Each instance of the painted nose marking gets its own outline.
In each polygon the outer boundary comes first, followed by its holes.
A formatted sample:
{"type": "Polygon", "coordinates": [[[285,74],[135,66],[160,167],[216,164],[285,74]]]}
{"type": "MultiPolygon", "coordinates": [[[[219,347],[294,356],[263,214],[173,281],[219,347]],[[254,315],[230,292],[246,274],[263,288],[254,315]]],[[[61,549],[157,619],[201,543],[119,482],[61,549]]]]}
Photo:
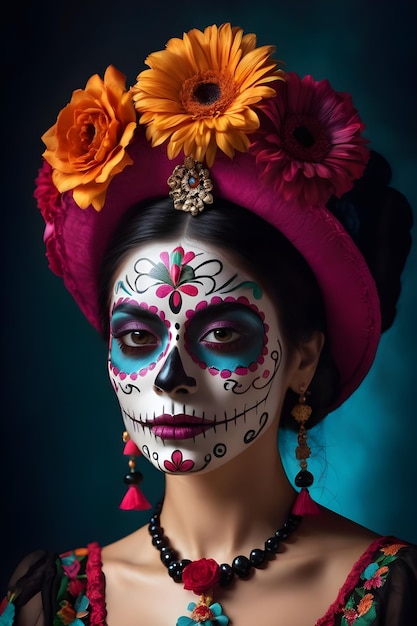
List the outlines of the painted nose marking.
{"type": "Polygon", "coordinates": [[[155,380],[155,387],[168,393],[172,393],[173,391],[188,392],[197,385],[195,378],[187,376],[183,366],[179,352],[177,347],[174,347],[168,355],[164,364],[155,380]]]}

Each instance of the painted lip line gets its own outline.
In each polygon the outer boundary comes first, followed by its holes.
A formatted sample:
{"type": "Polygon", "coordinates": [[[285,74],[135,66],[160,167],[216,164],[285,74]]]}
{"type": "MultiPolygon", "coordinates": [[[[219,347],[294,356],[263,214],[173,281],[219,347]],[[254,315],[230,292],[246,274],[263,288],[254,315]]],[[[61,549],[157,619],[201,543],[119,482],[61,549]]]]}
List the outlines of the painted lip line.
{"type": "Polygon", "coordinates": [[[178,414],[174,415],[168,414],[164,414],[157,417],[147,424],[153,434],[164,440],[182,440],[194,438],[214,426],[214,422],[186,414],[178,414]]]}

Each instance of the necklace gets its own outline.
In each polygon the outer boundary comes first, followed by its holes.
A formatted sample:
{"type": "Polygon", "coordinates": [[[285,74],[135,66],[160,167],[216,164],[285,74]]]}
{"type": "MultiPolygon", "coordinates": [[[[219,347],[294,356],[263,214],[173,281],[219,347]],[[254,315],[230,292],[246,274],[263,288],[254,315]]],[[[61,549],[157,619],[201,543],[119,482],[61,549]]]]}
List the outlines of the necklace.
{"type": "Polygon", "coordinates": [[[198,603],[190,602],[187,609],[192,612],[190,617],[184,616],[178,617],[177,626],[190,626],[201,624],[208,626],[227,626],[230,620],[227,616],[223,614],[221,604],[213,602],[213,591],[216,586],[227,587],[236,577],[246,581],[251,575],[253,568],[261,568],[278,553],[280,543],[287,540],[291,533],[297,529],[303,517],[291,513],[281,528],[275,531],[274,535],[267,538],[264,544],[264,548],[254,548],[250,553],[249,557],[239,555],[234,558],[231,565],[225,563],[219,564],[213,559],[201,559],[194,561],[187,559],[178,560],[178,554],[171,546],[160,524],[160,515],[162,508],[162,502],[158,502],[150,519],[148,528],[154,546],[160,553],[161,560],[167,569],[169,575],[175,582],[184,584],[184,589],[191,590],[200,597],[198,603]]]}

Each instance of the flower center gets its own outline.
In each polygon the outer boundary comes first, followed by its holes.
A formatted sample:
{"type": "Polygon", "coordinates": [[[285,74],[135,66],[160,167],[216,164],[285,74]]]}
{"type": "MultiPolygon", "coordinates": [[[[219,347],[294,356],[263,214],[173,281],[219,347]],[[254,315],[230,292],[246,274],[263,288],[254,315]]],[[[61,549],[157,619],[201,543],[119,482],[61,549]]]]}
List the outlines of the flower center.
{"type": "Polygon", "coordinates": [[[194,98],[202,105],[209,105],[214,103],[218,101],[221,97],[221,91],[219,86],[215,83],[201,83],[195,87],[193,94],[194,98]]]}
{"type": "Polygon", "coordinates": [[[196,622],[204,622],[213,618],[214,617],[213,613],[209,607],[206,604],[202,603],[195,607],[191,614],[191,618],[196,622]]]}
{"type": "Polygon", "coordinates": [[[181,102],[186,112],[195,118],[209,117],[223,113],[236,97],[238,93],[238,89],[232,76],[227,73],[222,73],[210,70],[199,73],[185,80],[181,88],[179,96],[181,102]]]}
{"type": "Polygon", "coordinates": [[[282,137],[285,150],[294,157],[303,161],[318,162],[322,161],[327,155],[331,147],[327,134],[326,129],[319,120],[298,114],[287,116],[282,127],[282,137]]]}

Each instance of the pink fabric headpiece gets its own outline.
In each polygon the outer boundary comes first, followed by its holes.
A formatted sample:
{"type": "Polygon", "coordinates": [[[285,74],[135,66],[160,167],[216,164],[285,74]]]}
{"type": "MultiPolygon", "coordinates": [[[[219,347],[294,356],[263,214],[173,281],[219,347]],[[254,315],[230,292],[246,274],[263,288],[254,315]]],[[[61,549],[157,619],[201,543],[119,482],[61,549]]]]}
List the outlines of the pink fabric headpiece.
{"type": "Polygon", "coordinates": [[[256,47],[255,35],[244,35],[241,29],[226,24],[184,34],[184,39],[170,39],[165,50],[150,55],[146,61],[149,68],[139,74],[135,86],[126,91],[124,76],[110,65],[103,80],[96,75],[90,78],[84,90],[75,90],[70,103],[60,112],[56,123],[42,136],[46,147],[35,194],[46,225],[44,237],[51,269],[59,275],[89,321],[101,331],[96,277],[110,238],[123,215],[134,205],[170,194],[177,208],[199,214],[214,198],[233,202],[257,214],[286,236],[305,258],[315,274],[323,294],[332,353],[341,375],[341,391],[337,405],[347,398],[365,377],[374,359],[380,336],[380,309],[376,286],[362,255],[346,230],[325,206],[331,196],[341,197],[362,175],[369,157],[361,120],[348,94],[335,92],[327,81],[283,73],[271,58],[272,46],[256,47]]]}

